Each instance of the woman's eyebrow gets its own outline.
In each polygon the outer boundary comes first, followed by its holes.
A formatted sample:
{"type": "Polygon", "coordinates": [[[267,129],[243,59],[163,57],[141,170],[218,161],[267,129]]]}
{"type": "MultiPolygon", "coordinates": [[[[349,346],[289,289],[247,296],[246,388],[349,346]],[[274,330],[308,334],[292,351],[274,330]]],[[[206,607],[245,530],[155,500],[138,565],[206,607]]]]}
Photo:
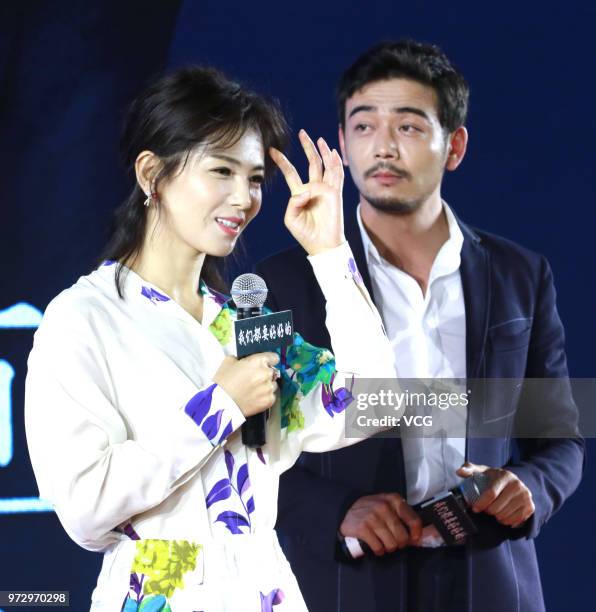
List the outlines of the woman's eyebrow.
{"type": "MultiPolygon", "coordinates": [[[[240,161],[233,157],[224,154],[214,153],[210,153],[210,157],[216,158],[227,162],[233,165],[238,166],[242,165],[240,161]]],[[[253,170],[264,170],[264,164],[258,164],[253,166],[253,170]]]]}

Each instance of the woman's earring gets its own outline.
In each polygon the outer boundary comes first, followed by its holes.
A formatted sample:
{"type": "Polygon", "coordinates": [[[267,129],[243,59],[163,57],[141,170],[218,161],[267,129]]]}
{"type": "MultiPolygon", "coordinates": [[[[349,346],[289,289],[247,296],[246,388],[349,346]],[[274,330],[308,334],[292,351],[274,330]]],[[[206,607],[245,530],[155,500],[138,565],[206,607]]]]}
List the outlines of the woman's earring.
{"type": "Polygon", "coordinates": [[[152,195],[150,194],[146,194],[147,196],[144,202],[144,206],[147,207],[149,207],[151,203],[152,197],[152,195]]]}

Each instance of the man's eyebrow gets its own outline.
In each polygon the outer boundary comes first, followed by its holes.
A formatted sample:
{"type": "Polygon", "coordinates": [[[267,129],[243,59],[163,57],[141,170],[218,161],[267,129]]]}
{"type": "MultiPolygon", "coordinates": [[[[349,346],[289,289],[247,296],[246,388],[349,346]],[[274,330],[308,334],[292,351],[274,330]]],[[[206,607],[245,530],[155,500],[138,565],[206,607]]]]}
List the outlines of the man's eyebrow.
{"type": "Polygon", "coordinates": [[[359,112],[368,112],[377,110],[377,107],[369,105],[360,105],[355,107],[349,112],[348,118],[352,117],[355,114],[359,112]]]}
{"type": "Polygon", "coordinates": [[[392,109],[394,113],[395,112],[401,114],[415,114],[420,116],[430,122],[430,118],[428,114],[424,110],[414,107],[399,107],[392,109]]]}
{"type": "MultiPolygon", "coordinates": [[[[399,114],[415,114],[420,116],[430,122],[430,118],[428,114],[421,109],[414,107],[404,106],[406,107],[396,107],[392,109],[392,112],[399,114]]],[[[377,106],[367,105],[360,105],[353,108],[349,113],[348,118],[350,118],[355,114],[359,112],[372,112],[377,110],[377,106]]]]}
{"type": "MultiPolygon", "coordinates": [[[[242,162],[232,157],[227,155],[214,152],[210,154],[210,158],[211,157],[223,160],[235,166],[240,166],[242,162]]],[[[264,164],[258,164],[253,167],[253,170],[264,170],[264,164]]]]}

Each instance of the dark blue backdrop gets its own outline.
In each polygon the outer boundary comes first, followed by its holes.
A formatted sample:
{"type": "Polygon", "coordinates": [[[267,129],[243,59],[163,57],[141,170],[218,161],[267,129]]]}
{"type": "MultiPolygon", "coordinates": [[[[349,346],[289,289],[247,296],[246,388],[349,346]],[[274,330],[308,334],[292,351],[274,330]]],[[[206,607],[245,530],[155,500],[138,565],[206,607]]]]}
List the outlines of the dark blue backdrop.
{"type": "MultiPolygon", "coordinates": [[[[14,452],[11,461],[0,469],[0,589],[70,589],[73,610],[86,610],[101,556],[81,550],[68,539],[51,512],[6,513],[6,499],[34,497],[36,491],[26,451],[22,418],[23,386],[33,327],[11,324],[6,310],[21,300],[42,311],[53,296],[89,270],[102,246],[110,213],[128,188],[117,157],[117,135],[124,107],[148,76],[162,68],[191,62],[210,63],[280,99],[295,131],[302,126],[336,144],[336,120],[333,90],[338,74],[364,49],[382,39],[406,36],[438,43],[467,76],[472,90],[469,124],[470,142],[467,157],[458,172],[447,177],[443,195],[464,220],[522,243],[549,256],[557,282],[560,312],[566,327],[571,374],[577,378],[596,375],[591,350],[596,341],[593,260],[594,191],[591,148],[596,140],[591,76],[594,58],[591,41],[596,10],[575,1],[555,9],[539,2],[471,3],[421,2],[417,3],[301,2],[288,7],[279,2],[151,2],[136,0],[57,3],[16,1],[3,3],[0,11],[0,359],[15,371],[10,390],[14,452]]],[[[596,475],[589,458],[588,470],[579,491],[546,527],[537,543],[548,610],[593,611],[596,539],[593,527],[596,475]]],[[[278,180],[270,187],[259,219],[246,231],[247,269],[254,260],[291,243],[281,221],[288,194],[278,180]]],[[[349,180],[345,196],[347,214],[356,203],[356,193],[349,180]]],[[[0,445],[10,423],[0,415],[0,445]]]]}

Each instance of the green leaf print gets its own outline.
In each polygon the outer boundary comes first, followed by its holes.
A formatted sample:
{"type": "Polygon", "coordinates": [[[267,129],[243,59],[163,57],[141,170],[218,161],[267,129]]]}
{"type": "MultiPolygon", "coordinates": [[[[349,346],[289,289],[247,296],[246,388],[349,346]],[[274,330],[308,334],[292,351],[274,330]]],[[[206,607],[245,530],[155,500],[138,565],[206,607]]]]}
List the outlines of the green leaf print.
{"type": "Polygon", "coordinates": [[[288,432],[304,429],[305,424],[304,415],[300,407],[300,401],[303,396],[299,391],[292,399],[287,412],[287,426],[288,432]]]}
{"type": "Polygon", "coordinates": [[[295,372],[296,379],[299,384],[302,394],[306,395],[320,382],[324,384],[330,384],[332,376],[335,371],[335,360],[333,355],[329,350],[317,347],[305,341],[300,335],[296,333],[293,344],[288,349],[286,354],[287,366],[295,372]]]}

